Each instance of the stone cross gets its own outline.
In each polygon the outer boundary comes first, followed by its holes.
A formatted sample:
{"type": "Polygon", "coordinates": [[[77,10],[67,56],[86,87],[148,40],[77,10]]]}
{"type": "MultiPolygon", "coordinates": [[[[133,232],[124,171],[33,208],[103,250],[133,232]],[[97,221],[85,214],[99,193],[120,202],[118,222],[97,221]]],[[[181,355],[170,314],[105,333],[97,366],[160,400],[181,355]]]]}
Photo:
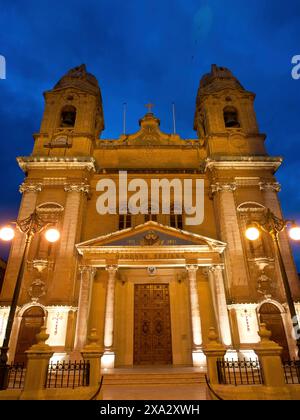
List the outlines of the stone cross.
{"type": "Polygon", "coordinates": [[[149,103],[145,105],[148,109],[148,113],[151,113],[152,109],[154,106],[154,104],[149,103]]]}

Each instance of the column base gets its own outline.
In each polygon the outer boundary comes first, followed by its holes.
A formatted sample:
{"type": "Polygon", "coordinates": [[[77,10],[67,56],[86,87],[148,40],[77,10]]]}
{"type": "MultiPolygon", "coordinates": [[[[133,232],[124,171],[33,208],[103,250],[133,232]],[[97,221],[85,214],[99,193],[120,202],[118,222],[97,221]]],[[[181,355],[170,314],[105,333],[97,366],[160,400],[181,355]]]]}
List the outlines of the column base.
{"type": "Polygon", "coordinates": [[[115,360],[115,353],[112,351],[105,350],[101,358],[101,369],[112,369],[114,368],[115,360]]]}
{"type": "Polygon", "coordinates": [[[206,357],[201,349],[196,349],[192,350],[192,356],[193,366],[196,367],[200,367],[205,368],[206,366],[206,357]]]}

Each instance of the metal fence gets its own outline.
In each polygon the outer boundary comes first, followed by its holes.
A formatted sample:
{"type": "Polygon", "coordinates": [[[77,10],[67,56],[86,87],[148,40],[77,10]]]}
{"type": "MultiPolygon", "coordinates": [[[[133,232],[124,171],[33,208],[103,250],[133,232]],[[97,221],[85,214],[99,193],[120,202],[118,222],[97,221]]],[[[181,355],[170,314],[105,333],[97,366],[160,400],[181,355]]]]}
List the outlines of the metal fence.
{"type": "Polygon", "coordinates": [[[64,362],[50,363],[48,368],[46,380],[46,388],[72,388],[84,386],[89,386],[90,369],[90,365],[89,361],[71,362],[64,362]]]}
{"type": "Polygon", "coordinates": [[[288,360],[282,362],[283,367],[285,376],[285,380],[286,384],[300,384],[300,361],[298,360],[288,360]]]}
{"type": "Polygon", "coordinates": [[[262,384],[263,382],[262,378],[261,371],[258,360],[245,359],[241,360],[218,359],[217,362],[218,378],[220,384],[241,385],[249,385],[262,384]]]}
{"type": "Polygon", "coordinates": [[[25,363],[11,363],[8,367],[8,377],[7,388],[10,389],[23,389],[24,387],[24,383],[26,368],[24,364],[25,363]]]}

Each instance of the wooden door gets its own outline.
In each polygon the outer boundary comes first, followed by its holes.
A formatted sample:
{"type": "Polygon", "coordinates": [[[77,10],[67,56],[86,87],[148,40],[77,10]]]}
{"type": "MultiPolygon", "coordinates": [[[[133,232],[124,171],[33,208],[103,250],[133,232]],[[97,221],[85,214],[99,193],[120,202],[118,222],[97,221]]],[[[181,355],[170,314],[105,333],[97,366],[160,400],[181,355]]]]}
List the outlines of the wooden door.
{"type": "Polygon", "coordinates": [[[282,347],[283,347],[282,356],[281,356],[283,360],[287,360],[290,358],[287,340],[281,314],[278,308],[274,305],[270,303],[264,303],[261,307],[259,312],[260,314],[260,323],[266,323],[267,329],[271,331],[271,339],[277,343],[282,347]]]}
{"type": "Polygon", "coordinates": [[[27,359],[25,351],[29,349],[32,345],[37,343],[36,335],[40,332],[40,329],[43,324],[44,320],[44,312],[42,308],[38,306],[34,306],[25,311],[22,318],[16,350],[15,357],[15,363],[26,363],[27,359]]]}
{"type": "Polygon", "coordinates": [[[169,284],[135,284],[134,299],[134,364],[172,364],[172,353],[171,330],[170,313],[169,284]]]}

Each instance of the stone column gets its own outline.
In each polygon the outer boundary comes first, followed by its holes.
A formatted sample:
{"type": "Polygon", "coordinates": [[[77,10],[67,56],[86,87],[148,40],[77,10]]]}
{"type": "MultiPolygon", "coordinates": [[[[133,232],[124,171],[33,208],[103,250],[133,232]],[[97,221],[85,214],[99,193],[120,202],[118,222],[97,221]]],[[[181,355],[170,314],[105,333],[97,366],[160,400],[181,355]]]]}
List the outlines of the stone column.
{"type": "Polygon", "coordinates": [[[101,366],[105,368],[113,368],[114,364],[115,354],[113,350],[114,328],[114,308],[115,288],[115,284],[116,274],[118,267],[115,265],[110,265],[106,267],[108,274],[108,278],[106,298],[105,320],[104,329],[104,352],[101,363],[101,366]]]}
{"type": "Polygon", "coordinates": [[[88,324],[90,307],[92,292],[93,284],[93,280],[97,271],[95,267],[87,266],[82,266],[79,268],[81,279],[78,306],[77,320],[76,331],[75,346],[75,350],[79,351],[83,348],[86,342],[87,332],[87,328],[88,324]]]}
{"type": "Polygon", "coordinates": [[[34,345],[28,350],[26,352],[28,360],[27,366],[24,386],[24,390],[21,395],[19,399],[25,399],[34,400],[45,399],[45,394],[44,390],[47,376],[47,370],[49,363],[49,361],[53,354],[52,348],[44,342],[50,337],[46,332],[46,327],[42,326],[40,334],[37,334],[37,339],[38,343],[34,345]]]}
{"type": "Polygon", "coordinates": [[[222,341],[223,345],[229,346],[232,344],[231,335],[230,325],[225,292],[223,273],[223,266],[220,265],[210,266],[208,272],[210,284],[212,289],[212,294],[214,294],[214,299],[216,303],[216,317],[219,324],[219,328],[222,341]]]}
{"type": "Polygon", "coordinates": [[[193,365],[196,366],[203,364],[203,354],[201,349],[202,341],[202,334],[201,325],[200,310],[198,294],[197,283],[197,275],[198,265],[186,265],[186,270],[187,268],[189,282],[190,300],[191,313],[192,333],[193,344],[192,353],[193,365]]]}
{"type": "MultiPolygon", "coordinates": [[[[286,272],[288,277],[291,290],[293,295],[297,295],[300,293],[300,289],[297,272],[291,249],[289,238],[286,230],[285,230],[279,234],[279,240],[281,252],[285,267],[286,272]]],[[[263,192],[265,206],[271,210],[276,216],[282,219],[283,217],[281,208],[279,200],[277,195],[281,188],[280,184],[277,182],[260,182],[259,185],[260,190],[263,192]]],[[[281,280],[281,275],[279,267],[277,261],[277,272],[279,273],[279,277],[281,280]]]]}
{"type": "Polygon", "coordinates": [[[224,255],[225,255],[225,264],[230,288],[234,291],[239,291],[241,294],[248,295],[248,281],[245,257],[244,256],[242,242],[237,215],[236,206],[234,198],[234,192],[236,188],[236,183],[221,183],[217,182],[210,187],[214,198],[214,204],[217,211],[217,215],[219,222],[219,229],[221,238],[227,245],[224,255]]]}
{"type": "MultiPolygon", "coordinates": [[[[18,273],[25,244],[25,235],[17,230],[16,230],[14,239],[12,243],[10,254],[6,271],[6,274],[2,290],[2,298],[5,302],[5,300],[10,301],[12,297],[15,284],[18,273]]],[[[30,216],[34,212],[36,205],[38,194],[42,189],[42,184],[40,183],[27,181],[20,185],[19,191],[24,194],[23,195],[19,213],[18,216],[18,220],[24,219],[30,216]]]]}
{"type": "Polygon", "coordinates": [[[82,183],[74,183],[69,184],[65,184],[64,189],[67,194],[59,245],[53,278],[52,285],[49,289],[48,295],[50,295],[50,299],[56,301],[59,299],[63,301],[68,301],[72,297],[74,286],[75,262],[75,245],[80,239],[82,220],[82,214],[83,206],[89,192],[89,185],[82,183]]]}

